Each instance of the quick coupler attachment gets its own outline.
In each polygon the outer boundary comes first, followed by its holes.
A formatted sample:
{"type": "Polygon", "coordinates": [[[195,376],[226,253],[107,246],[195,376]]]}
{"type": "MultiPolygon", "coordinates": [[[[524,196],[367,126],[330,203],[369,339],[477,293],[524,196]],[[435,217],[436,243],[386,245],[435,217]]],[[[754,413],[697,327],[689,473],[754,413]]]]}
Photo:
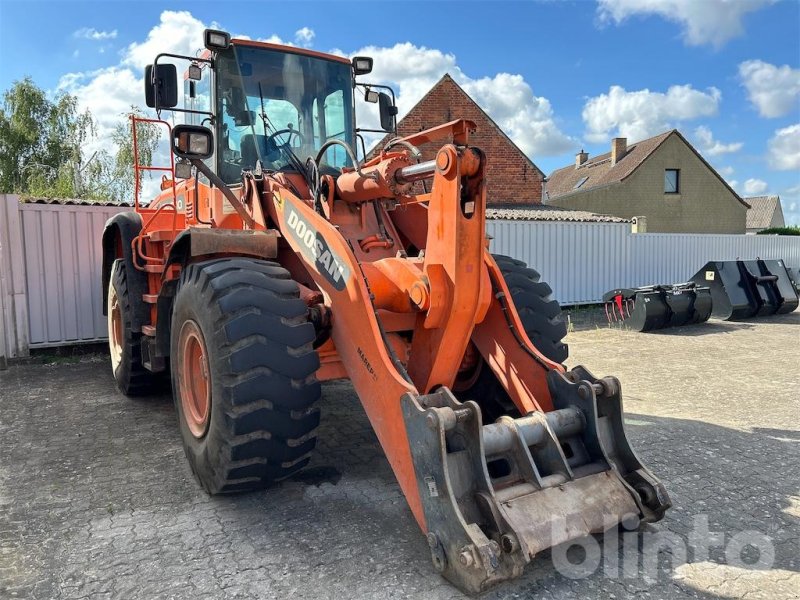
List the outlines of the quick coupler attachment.
{"type": "Polygon", "coordinates": [[[706,322],[712,313],[712,297],[708,287],[692,282],[682,284],[649,286],[637,288],[628,288],[612,290],[603,295],[603,300],[608,323],[622,323],[634,330],[643,332],[671,327],[706,322]]]}
{"type": "Polygon", "coordinates": [[[475,401],[459,402],[447,387],[425,396],[404,395],[401,402],[425,518],[434,567],[456,586],[468,593],[478,593],[500,582],[520,575],[525,565],[541,550],[591,534],[603,532],[622,522],[652,522],[661,519],[671,502],[662,484],[639,462],[624,434],[619,381],[614,378],[597,379],[580,366],[566,373],[551,371],[547,379],[556,409],[550,412],[533,412],[517,419],[505,415],[492,424],[482,425],[480,408],[475,401]]]}
{"type": "Polygon", "coordinates": [[[798,306],[798,292],[783,260],[748,260],[746,261],[713,261],[708,263],[693,276],[692,280],[698,284],[709,287],[713,302],[713,315],[724,320],[735,320],[779,314],[792,313],[798,306]]]}

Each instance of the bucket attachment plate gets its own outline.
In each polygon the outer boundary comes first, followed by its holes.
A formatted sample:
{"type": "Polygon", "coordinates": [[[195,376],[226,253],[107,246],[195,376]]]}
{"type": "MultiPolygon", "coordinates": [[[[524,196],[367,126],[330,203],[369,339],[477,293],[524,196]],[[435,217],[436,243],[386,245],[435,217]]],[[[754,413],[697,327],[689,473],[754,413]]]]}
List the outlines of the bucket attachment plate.
{"type": "Polygon", "coordinates": [[[506,415],[490,425],[482,425],[480,409],[475,401],[458,402],[447,387],[425,396],[404,394],[401,403],[423,507],[434,565],[443,575],[465,592],[478,593],[504,580],[518,576],[534,556],[546,548],[610,528],[627,519],[650,522],[660,520],[671,502],[662,484],[641,464],[625,438],[619,381],[614,378],[597,379],[580,366],[566,373],[551,371],[547,377],[555,408],[552,412],[534,412],[516,419],[506,415]]]}
{"type": "Polygon", "coordinates": [[[696,283],[710,287],[713,303],[713,315],[724,320],[737,320],[776,314],[788,314],[798,307],[798,295],[783,260],[758,260],[743,261],[713,261],[708,263],[695,274],[692,279],[696,283]]]}
{"type": "Polygon", "coordinates": [[[642,332],[704,322],[710,317],[712,309],[712,300],[709,288],[692,282],[678,284],[650,286],[638,288],[615,289],[605,294],[603,298],[607,317],[610,323],[623,322],[632,329],[642,332]]]}

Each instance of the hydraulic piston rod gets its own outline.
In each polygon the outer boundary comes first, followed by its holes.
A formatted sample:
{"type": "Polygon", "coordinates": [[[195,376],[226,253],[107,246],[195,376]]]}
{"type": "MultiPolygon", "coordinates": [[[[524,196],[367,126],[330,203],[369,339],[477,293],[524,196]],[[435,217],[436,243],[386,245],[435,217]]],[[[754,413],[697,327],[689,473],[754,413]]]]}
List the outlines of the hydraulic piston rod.
{"type": "Polygon", "coordinates": [[[395,178],[398,183],[403,184],[412,183],[416,181],[431,177],[435,171],[436,167],[436,160],[430,160],[404,167],[396,171],[395,178]]]}

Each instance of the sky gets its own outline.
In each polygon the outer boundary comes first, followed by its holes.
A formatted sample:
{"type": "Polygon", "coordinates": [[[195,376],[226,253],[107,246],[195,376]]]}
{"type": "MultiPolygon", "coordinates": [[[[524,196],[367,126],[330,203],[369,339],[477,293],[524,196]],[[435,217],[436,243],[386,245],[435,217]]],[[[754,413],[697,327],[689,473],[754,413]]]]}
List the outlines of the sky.
{"type": "Polygon", "coordinates": [[[583,148],[592,155],[609,151],[611,137],[626,136],[630,143],[677,127],[741,196],[780,194],[787,223],[800,224],[800,0],[655,0],[381,1],[185,2],[121,1],[89,2],[0,0],[0,90],[26,76],[53,95],[63,91],[77,95],[80,105],[91,110],[98,122],[98,136],[86,148],[109,148],[108,134],[131,104],[143,105],[142,69],[160,52],[192,54],[202,46],[202,30],[213,25],[240,37],[287,43],[349,55],[369,54],[375,58],[374,72],[362,80],[393,85],[402,117],[443,74],[448,71],[545,173],[574,162],[574,154],[583,148]]]}

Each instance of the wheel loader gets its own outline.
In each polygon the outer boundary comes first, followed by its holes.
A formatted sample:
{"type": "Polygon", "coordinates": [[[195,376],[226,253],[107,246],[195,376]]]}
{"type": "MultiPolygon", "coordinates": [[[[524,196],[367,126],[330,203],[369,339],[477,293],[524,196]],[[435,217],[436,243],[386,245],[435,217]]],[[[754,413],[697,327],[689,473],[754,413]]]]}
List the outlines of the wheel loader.
{"type": "Polygon", "coordinates": [[[565,329],[549,287],[521,261],[491,254],[485,228],[485,173],[490,158],[469,142],[476,125],[462,118],[398,139],[392,89],[361,81],[372,69],[371,57],[346,58],[305,49],[231,38],[225,31],[206,30],[203,52],[194,57],[160,53],[145,71],[145,98],[159,118],[133,117],[136,210],[112,217],[103,233],[103,281],[112,368],[119,389],[127,395],[145,394],[170,380],[185,453],[197,481],[210,495],[255,490],[292,476],[310,461],[320,420],[321,382],[349,378],[429,547],[434,568],[462,590],[474,594],[519,575],[536,554],[552,546],[617,526],[624,518],[647,523],[660,520],[671,503],[665,488],[632,451],[624,432],[620,382],[614,377],[597,378],[583,367],[566,368],[565,329]],[[135,135],[142,122],[167,129],[171,148],[168,166],[140,165],[135,135]],[[380,129],[357,126],[355,95],[377,105],[380,129]],[[162,172],[161,193],[147,204],[140,202],[140,180],[147,170],[162,172]],[[396,134],[366,159],[364,135],[396,134]],[[181,107],[176,64],[185,61],[181,107]],[[166,110],[185,121],[176,126],[160,116],[166,110]]]}

